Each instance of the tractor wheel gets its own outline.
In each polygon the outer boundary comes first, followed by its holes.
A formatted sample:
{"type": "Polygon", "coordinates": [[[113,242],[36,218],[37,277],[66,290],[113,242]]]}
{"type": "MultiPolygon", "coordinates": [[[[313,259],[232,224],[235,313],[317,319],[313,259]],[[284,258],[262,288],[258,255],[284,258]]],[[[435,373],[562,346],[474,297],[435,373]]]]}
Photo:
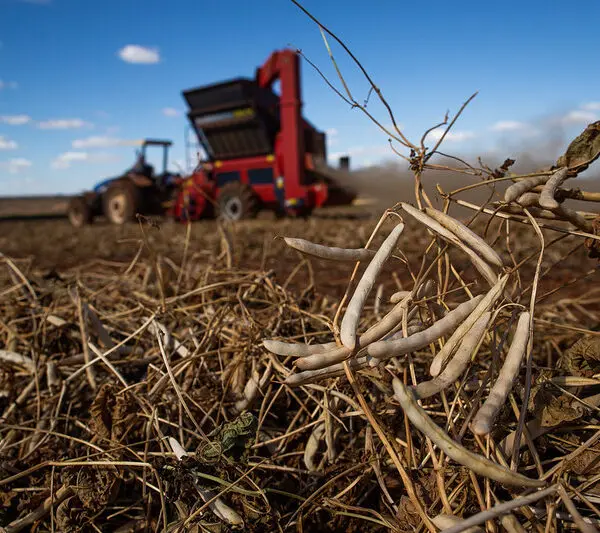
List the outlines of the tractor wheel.
{"type": "Polygon", "coordinates": [[[217,201],[217,216],[222,219],[235,221],[245,219],[254,218],[258,215],[259,207],[258,201],[250,186],[237,182],[232,182],[223,186],[219,194],[217,201]]]}
{"type": "Polygon", "coordinates": [[[79,196],[71,199],[68,206],[68,218],[73,227],[79,228],[92,223],[93,221],[93,215],[90,207],[84,197],[79,196]]]}
{"type": "Polygon", "coordinates": [[[104,214],[111,223],[118,225],[122,225],[133,220],[138,211],[140,201],[138,188],[132,183],[127,181],[123,181],[112,184],[104,194],[103,201],[103,206],[104,214]]]}

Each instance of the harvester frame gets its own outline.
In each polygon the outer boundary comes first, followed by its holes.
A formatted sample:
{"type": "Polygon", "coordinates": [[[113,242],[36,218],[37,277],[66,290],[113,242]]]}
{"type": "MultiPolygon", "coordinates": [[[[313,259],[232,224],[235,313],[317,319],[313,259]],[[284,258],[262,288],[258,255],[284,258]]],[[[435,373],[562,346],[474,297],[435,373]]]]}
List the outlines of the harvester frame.
{"type": "MultiPolygon", "coordinates": [[[[285,49],[271,54],[265,63],[256,70],[254,79],[239,78],[182,92],[189,108],[187,116],[206,155],[191,176],[184,180],[179,196],[174,205],[174,216],[179,219],[192,220],[213,214],[230,219],[253,218],[262,209],[274,210],[278,215],[308,216],[316,206],[350,204],[356,195],[340,187],[327,176],[326,134],[318,130],[302,116],[302,102],[300,82],[300,58],[297,52],[285,49]],[[280,96],[272,90],[277,79],[280,83],[280,96]]],[[[341,164],[347,169],[348,157],[342,159],[341,164]]]]}

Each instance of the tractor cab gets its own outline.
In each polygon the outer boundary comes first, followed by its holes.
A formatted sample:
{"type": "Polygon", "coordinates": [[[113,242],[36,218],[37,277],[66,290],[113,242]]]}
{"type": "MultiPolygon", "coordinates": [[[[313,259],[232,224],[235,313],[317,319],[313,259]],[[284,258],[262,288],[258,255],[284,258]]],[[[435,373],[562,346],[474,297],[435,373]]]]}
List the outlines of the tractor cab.
{"type": "Polygon", "coordinates": [[[143,176],[154,181],[155,185],[161,188],[168,187],[177,176],[177,175],[168,171],[169,150],[172,145],[172,141],[152,139],[145,139],[142,143],[137,155],[136,163],[127,172],[128,175],[134,175],[143,176]],[[147,154],[149,147],[162,147],[162,170],[158,173],[153,165],[149,163],[147,154]]]}

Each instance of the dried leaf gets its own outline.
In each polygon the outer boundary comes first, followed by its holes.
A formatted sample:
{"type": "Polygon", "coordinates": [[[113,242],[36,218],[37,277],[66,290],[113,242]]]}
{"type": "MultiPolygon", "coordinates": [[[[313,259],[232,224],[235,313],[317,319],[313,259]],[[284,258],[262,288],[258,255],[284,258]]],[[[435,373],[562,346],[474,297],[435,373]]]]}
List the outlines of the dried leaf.
{"type": "Polygon", "coordinates": [[[88,522],[89,518],[88,514],[81,508],[81,504],[76,496],[71,496],[59,504],[56,509],[55,518],[57,526],[57,530],[66,533],[78,533],[84,531],[85,524],[88,522]]]}
{"type": "Polygon", "coordinates": [[[600,337],[596,336],[583,336],[568,349],[563,354],[559,362],[559,368],[565,369],[571,375],[586,377],[591,377],[600,371],[600,337]]]}
{"type": "Polygon", "coordinates": [[[111,440],[119,441],[126,431],[131,421],[134,404],[128,394],[118,394],[118,388],[111,384],[104,384],[100,388],[90,408],[91,424],[94,430],[102,437],[111,440]]]}
{"type": "Polygon", "coordinates": [[[588,168],[589,164],[596,160],[600,155],[600,120],[588,125],[584,131],[576,138],[572,141],[566,151],[557,161],[557,168],[566,167],[576,172],[580,172],[588,168]]]}
{"type": "Polygon", "coordinates": [[[543,427],[552,427],[560,424],[564,422],[569,422],[577,419],[583,416],[584,411],[582,407],[577,404],[573,405],[572,399],[566,395],[561,395],[561,396],[553,398],[548,405],[545,405],[542,411],[541,420],[543,427]]]}
{"type": "MultiPolygon", "coordinates": [[[[600,258],[600,241],[596,239],[586,238],[584,241],[584,245],[588,250],[588,256],[591,258],[600,258]]],[[[592,220],[592,226],[594,235],[600,235],[600,217],[597,217],[592,220]]]]}
{"type": "Polygon", "coordinates": [[[97,466],[79,470],[77,477],[77,482],[74,488],[77,496],[84,508],[88,509],[94,514],[103,509],[107,505],[112,502],[118,491],[120,484],[120,479],[116,467],[95,467],[97,466]]]}
{"type": "Polygon", "coordinates": [[[553,427],[565,422],[569,422],[581,418],[585,412],[582,405],[571,397],[565,394],[561,394],[560,391],[548,383],[543,383],[532,389],[532,395],[530,401],[530,409],[539,420],[542,427],[553,427]]]}
{"type": "Polygon", "coordinates": [[[115,389],[112,384],[106,383],[100,387],[94,400],[90,407],[91,423],[92,429],[102,437],[107,439],[111,439],[112,417],[112,413],[115,402],[115,389]]]}

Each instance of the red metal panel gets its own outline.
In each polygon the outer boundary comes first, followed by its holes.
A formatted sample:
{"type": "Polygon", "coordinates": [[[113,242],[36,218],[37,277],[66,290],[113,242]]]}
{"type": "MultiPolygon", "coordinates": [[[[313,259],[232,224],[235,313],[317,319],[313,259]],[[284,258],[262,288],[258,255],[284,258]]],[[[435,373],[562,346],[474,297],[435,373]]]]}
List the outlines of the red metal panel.
{"type": "MultiPolygon", "coordinates": [[[[273,156],[258,156],[229,160],[219,161],[215,162],[215,173],[236,171],[240,173],[242,182],[248,183],[248,170],[265,168],[269,167],[274,169],[274,176],[276,176],[275,159],[273,156]]],[[[274,190],[274,184],[251,184],[252,188],[262,203],[267,207],[272,207],[276,202],[274,190]]]]}
{"type": "Polygon", "coordinates": [[[281,83],[280,112],[281,129],[278,138],[276,153],[279,165],[285,181],[285,201],[294,200],[307,201],[307,191],[303,183],[305,146],[304,142],[303,123],[301,113],[300,65],[298,55],[289,49],[273,53],[257,73],[257,80],[260,86],[265,87],[271,86],[278,77],[281,83]]]}

